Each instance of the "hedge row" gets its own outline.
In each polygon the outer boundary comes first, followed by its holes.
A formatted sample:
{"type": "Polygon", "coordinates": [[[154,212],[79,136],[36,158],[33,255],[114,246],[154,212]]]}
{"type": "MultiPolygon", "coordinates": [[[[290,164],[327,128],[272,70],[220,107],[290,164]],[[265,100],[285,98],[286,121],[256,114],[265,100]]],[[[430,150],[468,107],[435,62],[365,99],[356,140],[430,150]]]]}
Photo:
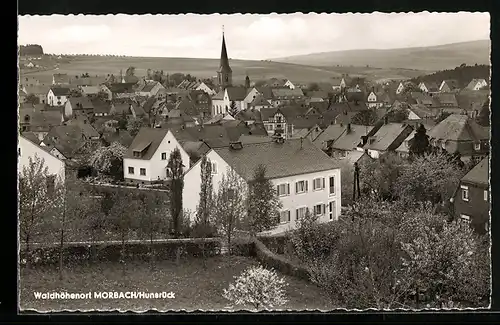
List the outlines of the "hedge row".
{"type": "Polygon", "coordinates": [[[272,252],[276,254],[282,255],[284,254],[291,249],[291,243],[289,237],[285,235],[281,235],[277,236],[263,236],[259,237],[259,240],[272,252]]]}
{"type": "MultiPolygon", "coordinates": [[[[187,239],[179,240],[177,239],[153,242],[153,255],[156,260],[174,259],[178,248],[181,248],[181,252],[182,256],[199,257],[203,255],[202,247],[204,247],[206,257],[215,256],[220,254],[221,248],[220,240],[215,238],[208,239],[187,239]]],[[[75,264],[89,262],[97,262],[101,261],[118,262],[121,260],[122,244],[118,242],[106,243],[88,244],[86,243],[65,245],[63,249],[63,260],[65,264],[75,264]]],[[[60,250],[59,246],[51,246],[49,247],[37,247],[31,250],[29,254],[31,265],[52,265],[59,262],[60,250]]],[[[147,242],[129,242],[125,244],[125,261],[132,260],[149,260],[151,256],[151,245],[147,242]]],[[[21,265],[25,265],[27,255],[25,250],[21,249],[20,256],[21,265]]]]}

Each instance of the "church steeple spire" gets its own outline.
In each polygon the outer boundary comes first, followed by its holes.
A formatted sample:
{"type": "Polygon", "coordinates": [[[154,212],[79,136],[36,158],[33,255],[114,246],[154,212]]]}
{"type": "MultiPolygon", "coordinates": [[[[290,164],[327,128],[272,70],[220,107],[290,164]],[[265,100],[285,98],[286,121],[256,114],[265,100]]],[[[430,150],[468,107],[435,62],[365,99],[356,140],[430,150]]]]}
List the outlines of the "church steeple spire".
{"type": "Polygon", "coordinates": [[[219,68],[217,72],[219,85],[220,85],[225,88],[226,87],[231,85],[232,83],[232,70],[230,67],[225,40],[224,31],[224,27],[223,25],[222,36],[222,46],[221,51],[220,64],[219,68]]]}

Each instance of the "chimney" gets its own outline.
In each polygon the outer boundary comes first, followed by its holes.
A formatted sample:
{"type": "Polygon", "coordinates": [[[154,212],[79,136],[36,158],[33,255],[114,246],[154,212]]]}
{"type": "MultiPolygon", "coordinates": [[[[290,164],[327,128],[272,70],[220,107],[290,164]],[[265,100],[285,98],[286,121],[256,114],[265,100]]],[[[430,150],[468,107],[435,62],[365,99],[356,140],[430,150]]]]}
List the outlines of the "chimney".
{"type": "Polygon", "coordinates": [[[348,134],[349,133],[351,132],[351,124],[349,123],[348,122],[346,130],[348,134]]]}
{"type": "Polygon", "coordinates": [[[385,116],[384,119],[384,124],[388,124],[389,123],[388,120],[388,116],[385,116]]]}

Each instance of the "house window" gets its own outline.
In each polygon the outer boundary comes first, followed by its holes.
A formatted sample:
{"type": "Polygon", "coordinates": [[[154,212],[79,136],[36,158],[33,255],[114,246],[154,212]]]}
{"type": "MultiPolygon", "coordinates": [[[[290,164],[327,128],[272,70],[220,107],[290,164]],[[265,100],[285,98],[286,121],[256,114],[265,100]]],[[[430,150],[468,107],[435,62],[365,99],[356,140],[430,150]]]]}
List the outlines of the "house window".
{"type": "Polygon", "coordinates": [[[133,175],[134,173],[134,167],[128,167],[128,173],[133,175]]]}
{"type": "Polygon", "coordinates": [[[217,174],[217,164],[216,162],[212,162],[212,169],[211,167],[212,174],[217,174]]]}
{"type": "Polygon", "coordinates": [[[330,201],[328,205],[328,209],[329,219],[332,220],[335,218],[336,214],[336,202],[334,201],[330,201]]]}
{"type": "Polygon", "coordinates": [[[479,151],[481,148],[481,144],[479,143],[475,143],[474,146],[474,150],[479,151]]]}
{"type": "Polygon", "coordinates": [[[334,176],[330,176],[329,179],[329,195],[335,195],[335,178],[334,176]]]}
{"type": "Polygon", "coordinates": [[[140,168],[140,175],[142,176],[146,176],[146,169],[144,168],[140,168]]]}
{"type": "Polygon", "coordinates": [[[296,193],[299,194],[299,193],[303,193],[307,192],[308,182],[306,181],[299,181],[295,184],[296,189],[296,193]]]}
{"type": "Polygon", "coordinates": [[[469,190],[467,186],[461,186],[462,196],[462,200],[465,201],[469,201],[469,190]]]}
{"type": "Polygon", "coordinates": [[[279,184],[277,187],[277,195],[280,196],[286,196],[290,194],[290,184],[285,183],[283,184],[279,184]]]}
{"type": "Polygon", "coordinates": [[[272,124],[267,124],[266,127],[268,131],[273,131],[274,129],[274,125],[272,124]]]}
{"type": "Polygon", "coordinates": [[[161,160],[166,160],[167,159],[167,155],[165,152],[161,154],[161,160]]]}
{"type": "Polygon", "coordinates": [[[313,180],[313,190],[320,190],[324,189],[325,185],[325,179],[323,178],[317,178],[313,180]]]}
{"type": "Polygon", "coordinates": [[[467,215],[461,214],[460,216],[460,220],[465,224],[470,224],[471,222],[471,217],[467,215]]]}
{"type": "Polygon", "coordinates": [[[296,220],[303,219],[306,213],[306,209],[307,209],[306,207],[303,207],[296,209],[296,220]]]}
{"type": "Polygon", "coordinates": [[[281,211],[280,214],[280,223],[285,223],[290,222],[290,211],[288,210],[284,211],[281,211]]]}
{"type": "Polygon", "coordinates": [[[314,206],[314,212],[315,216],[320,216],[324,214],[324,204],[318,204],[314,206]]]}
{"type": "Polygon", "coordinates": [[[483,193],[483,195],[484,201],[488,201],[488,190],[484,190],[483,193]]]}

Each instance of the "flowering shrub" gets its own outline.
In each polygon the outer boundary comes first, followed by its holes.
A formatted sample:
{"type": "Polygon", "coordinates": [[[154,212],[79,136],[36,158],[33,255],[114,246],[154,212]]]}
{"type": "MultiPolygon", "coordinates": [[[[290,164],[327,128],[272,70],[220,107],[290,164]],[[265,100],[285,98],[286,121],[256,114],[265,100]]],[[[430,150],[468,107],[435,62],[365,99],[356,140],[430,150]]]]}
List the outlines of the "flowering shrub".
{"type": "Polygon", "coordinates": [[[127,151],[127,148],[117,142],[113,142],[110,146],[104,147],[100,147],[96,150],[93,153],[90,160],[90,163],[93,168],[102,173],[110,173],[114,160],[122,161],[123,157],[127,151]]]}
{"type": "Polygon", "coordinates": [[[269,270],[259,265],[259,266],[250,267],[237,277],[234,284],[230,284],[228,289],[224,289],[223,296],[235,305],[252,305],[256,310],[261,308],[268,309],[272,308],[276,306],[283,305],[287,302],[285,288],[288,284],[285,282],[284,278],[280,278],[274,270],[269,270]]]}

